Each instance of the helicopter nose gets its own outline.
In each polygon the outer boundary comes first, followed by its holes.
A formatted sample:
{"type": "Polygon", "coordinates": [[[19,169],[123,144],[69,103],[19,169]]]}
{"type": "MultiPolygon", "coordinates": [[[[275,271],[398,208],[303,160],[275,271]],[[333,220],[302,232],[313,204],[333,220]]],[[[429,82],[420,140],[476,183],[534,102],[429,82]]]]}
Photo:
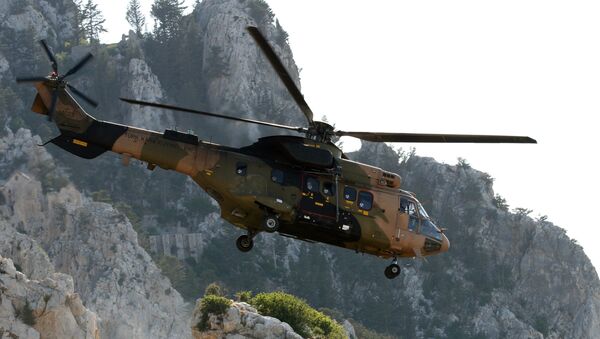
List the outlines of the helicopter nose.
{"type": "Polygon", "coordinates": [[[440,252],[444,252],[448,251],[450,244],[449,239],[444,235],[446,234],[442,234],[442,245],[440,251],[440,252]]]}

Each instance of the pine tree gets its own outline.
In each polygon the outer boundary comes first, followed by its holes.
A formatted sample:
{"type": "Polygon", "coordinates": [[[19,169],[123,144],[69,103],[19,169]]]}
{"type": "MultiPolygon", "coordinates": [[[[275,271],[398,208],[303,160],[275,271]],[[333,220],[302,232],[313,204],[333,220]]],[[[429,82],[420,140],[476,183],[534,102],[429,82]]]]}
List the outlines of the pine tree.
{"type": "Polygon", "coordinates": [[[102,32],[107,32],[103,25],[106,20],[104,18],[100,10],[97,9],[97,4],[94,4],[92,0],[88,0],[81,10],[81,24],[83,33],[85,38],[91,43],[99,43],[99,34],[102,32]]]}
{"type": "Polygon", "coordinates": [[[127,22],[134,28],[137,35],[140,36],[142,35],[142,30],[145,24],[145,18],[141,10],[141,6],[138,0],[130,0],[127,10],[126,17],[127,22]]]}
{"type": "Polygon", "coordinates": [[[151,14],[156,20],[154,31],[156,39],[160,42],[164,42],[174,37],[179,33],[183,16],[183,12],[187,6],[183,6],[185,0],[155,0],[151,9],[151,14]]]}

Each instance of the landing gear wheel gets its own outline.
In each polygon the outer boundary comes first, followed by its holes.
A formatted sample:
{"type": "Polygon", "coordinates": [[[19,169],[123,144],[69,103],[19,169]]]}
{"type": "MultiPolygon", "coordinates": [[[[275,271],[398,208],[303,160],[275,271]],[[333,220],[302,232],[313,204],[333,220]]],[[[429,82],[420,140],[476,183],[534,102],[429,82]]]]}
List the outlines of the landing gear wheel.
{"type": "Polygon", "coordinates": [[[236,241],[236,245],[238,249],[242,252],[246,252],[250,251],[253,247],[253,241],[251,237],[247,235],[243,235],[239,237],[238,237],[236,241]]]}
{"type": "Polygon", "coordinates": [[[279,223],[278,217],[274,215],[268,215],[263,219],[262,226],[263,228],[266,232],[271,233],[276,232],[279,228],[280,224],[279,223]]]}
{"type": "Polygon", "coordinates": [[[399,265],[394,263],[388,266],[387,266],[384,272],[385,276],[389,279],[393,279],[397,277],[400,273],[401,270],[399,265]]]}

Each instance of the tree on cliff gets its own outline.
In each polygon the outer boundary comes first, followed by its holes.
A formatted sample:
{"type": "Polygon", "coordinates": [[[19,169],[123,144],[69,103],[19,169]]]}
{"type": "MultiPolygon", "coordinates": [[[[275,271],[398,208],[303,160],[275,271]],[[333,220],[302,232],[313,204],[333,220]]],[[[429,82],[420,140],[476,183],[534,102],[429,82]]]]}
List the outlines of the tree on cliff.
{"type": "Polygon", "coordinates": [[[99,33],[108,31],[103,26],[106,20],[103,16],[101,11],[97,9],[97,5],[92,0],[88,0],[81,10],[80,12],[81,16],[81,28],[83,32],[84,37],[91,43],[99,43],[99,33]]]}
{"type": "Polygon", "coordinates": [[[179,33],[183,16],[183,12],[187,6],[183,6],[185,0],[155,0],[152,5],[151,12],[152,16],[156,19],[154,30],[155,38],[161,43],[169,40],[174,37],[179,33]]]}
{"type": "Polygon", "coordinates": [[[127,22],[130,24],[135,31],[137,35],[141,37],[143,28],[145,24],[145,18],[141,10],[141,6],[138,0],[130,0],[127,8],[126,17],[127,22]]]}

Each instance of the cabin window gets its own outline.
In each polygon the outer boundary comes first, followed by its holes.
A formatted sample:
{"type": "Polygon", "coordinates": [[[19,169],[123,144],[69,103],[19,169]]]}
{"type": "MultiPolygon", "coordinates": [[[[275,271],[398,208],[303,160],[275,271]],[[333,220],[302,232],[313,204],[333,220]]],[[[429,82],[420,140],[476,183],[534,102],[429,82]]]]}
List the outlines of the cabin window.
{"type": "Polygon", "coordinates": [[[271,177],[272,181],[279,184],[283,184],[284,182],[284,173],[282,170],[278,169],[273,169],[272,172],[271,177]]]}
{"type": "Polygon", "coordinates": [[[311,176],[307,177],[306,176],[306,181],[305,186],[306,190],[310,192],[317,193],[319,192],[319,181],[314,177],[309,177],[311,176]]]}
{"type": "Polygon", "coordinates": [[[331,196],[335,195],[335,185],[331,182],[325,182],[323,185],[323,194],[328,195],[326,196],[331,196]]]}
{"type": "Polygon", "coordinates": [[[357,194],[356,189],[346,186],[344,190],[344,198],[346,201],[350,201],[354,202],[356,200],[356,196],[357,194]]]}
{"type": "Polygon", "coordinates": [[[247,172],[247,167],[246,163],[242,162],[238,162],[236,165],[236,174],[241,176],[245,176],[247,172]]]}
{"type": "Polygon", "coordinates": [[[363,210],[369,210],[372,208],[373,204],[373,195],[369,192],[361,191],[358,196],[358,207],[363,210]]]}

